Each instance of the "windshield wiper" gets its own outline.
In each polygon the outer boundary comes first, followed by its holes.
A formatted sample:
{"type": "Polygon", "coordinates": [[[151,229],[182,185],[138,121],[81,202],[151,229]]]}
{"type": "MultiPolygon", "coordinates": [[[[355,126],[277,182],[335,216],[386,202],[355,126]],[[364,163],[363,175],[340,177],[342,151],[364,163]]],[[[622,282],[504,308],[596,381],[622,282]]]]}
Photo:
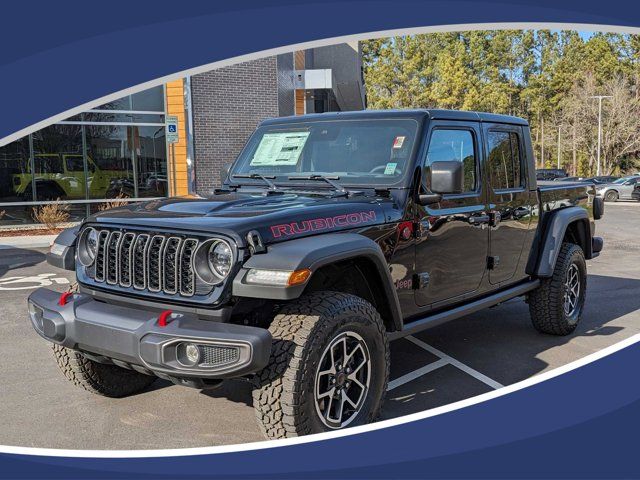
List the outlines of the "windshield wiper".
{"type": "Polygon", "coordinates": [[[234,178],[258,179],[263,180],[268,186],[270,191],[278,192],[279,190],[277,186],[269,179],[275,179],[275,176],[264,176],[260,174],[256,173],[252,173],[250,174],[232,174],[231,177],[234,178]]]}
{"type": "Polygon", "coordinates": [[[287,180],[306,180],[323,181],[331,185],[335,190],[341,194],[348,196],[349,192],[341,185],[334,180],[340,180],[340,176],[332,176],[332,177],[316,174],[301,176],[289,176],[287,180]]]}

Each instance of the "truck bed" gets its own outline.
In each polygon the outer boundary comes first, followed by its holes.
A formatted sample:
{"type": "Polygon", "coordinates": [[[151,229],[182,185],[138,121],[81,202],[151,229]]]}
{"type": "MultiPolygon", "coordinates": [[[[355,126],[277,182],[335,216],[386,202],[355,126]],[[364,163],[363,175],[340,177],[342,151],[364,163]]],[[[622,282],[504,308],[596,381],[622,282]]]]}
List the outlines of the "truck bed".
{"type": "Polygon", "coordinates": [[[560,208],[572,206],[581,206],[589,211],[589,217],[592,219],[591,207],[593,198],[595,195],[595,186],[589,183],[571,182],[543,181],[539,181],[538,186],[540,209],[543,212],[548,212],[560,208]]]}

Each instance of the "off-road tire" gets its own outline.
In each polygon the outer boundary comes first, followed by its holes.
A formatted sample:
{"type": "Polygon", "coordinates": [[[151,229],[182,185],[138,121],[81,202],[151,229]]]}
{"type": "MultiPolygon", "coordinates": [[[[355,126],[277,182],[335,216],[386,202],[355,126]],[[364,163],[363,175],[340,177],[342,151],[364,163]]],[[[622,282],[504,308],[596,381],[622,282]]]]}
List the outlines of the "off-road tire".
{"type": "Polygon", "coordinates": [[[99,363],[88,359],[79,352],[53,343],[52,349],[58,366],[66,378],[75,385],[93,393],[109,397],[125,397],[139,392],[150,386],[158,377],[147,375],[113,365],[99,363]]]}
{"type": "Polygon", "coordinates": [[[314,394],[315,375],[324,350],[331,340],[346,331],[356,332],[364,338],[370,353],[371,361],[371,380],[366,399],[361,409],[349,426],[360,425],[374,421],[379,417],[388,383],[389,361],[389,347],[384,324],[378,312],[370,303],[357,296],[334,292],[316,292],[302,297],[284,306],[275,317],[269,329],[273,338],[271,358],[268,366],[254,377],[253,402],[258,422],[265,436],[272,439],[293,437],[330,430],[321,421],[316,412],[314,394]]]}
{"type": "Polygon", "coordinates": [[[613,202],[617,202],[619,198],[619,195],[617,191],[611,190],[612,191],[607,191],[604,198],[606,201],[613,202]]]}
{"type": "Polygon", "coordinates": [[[552,277],[543,279],[540,286],[529,294],[528,300],[531,319],[534,327],[540,332],[555,335],[567,335],[573,332],[580,321],[586,296],[587,274],[586,264],[583,251],[580,246],[569,243],[563,243],[557,259],[552,277]],[[570,316],[565,313],[564,304],[565,282],[569,269],[573,263],[578,267],[580,282],[580,293],[576,309],[570,316]]]}

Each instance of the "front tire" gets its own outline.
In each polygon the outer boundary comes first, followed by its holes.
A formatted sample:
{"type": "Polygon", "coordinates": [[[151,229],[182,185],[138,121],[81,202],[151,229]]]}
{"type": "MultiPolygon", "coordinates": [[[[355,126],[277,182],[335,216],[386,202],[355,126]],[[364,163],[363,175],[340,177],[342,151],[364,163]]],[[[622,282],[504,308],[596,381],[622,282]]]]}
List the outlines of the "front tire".
{"type": "Polygon", "coordinates": [[[253,397],[257,418],[263,432],[267,438],[285,438],[328,431],[372,422],[379,416],[387,388],[389,367],[389,347],[385,329],[380,315],[370,303],[357,296],[333,292],[315,292],[285,305],[275,317],[269,329],[273,337],[272,353],[269,365],[256,376],[253,397]]]}
{"type": "Polygon", "coordinates": [[[98,363],[87,358],[79,352],[53,343],[53,352],[58,366],[66,378],[75,385],[88,391],[102,396],[118,398],[136,394],[148,387],[158,378],[113,365],[98,363]]]}
{"type": "Polygon", "coordinates": [[[540,286],[529,295],[529,307],[531,319],[534,326],[539,332],[555,335],[567,335],[573,332],[579,323],[583,310],[586,292],[587,272],[584,254],[580,246],[569,243],[563,243],[557,259],[552,277],[543,279],[540,286]]]}
{"type": "Polygon", "coordinates": [[[605,195],[605,200],[610,202],[614,202],[618,201],[619,197],[619,195],[617,191],[608,191],[605,195]]]}

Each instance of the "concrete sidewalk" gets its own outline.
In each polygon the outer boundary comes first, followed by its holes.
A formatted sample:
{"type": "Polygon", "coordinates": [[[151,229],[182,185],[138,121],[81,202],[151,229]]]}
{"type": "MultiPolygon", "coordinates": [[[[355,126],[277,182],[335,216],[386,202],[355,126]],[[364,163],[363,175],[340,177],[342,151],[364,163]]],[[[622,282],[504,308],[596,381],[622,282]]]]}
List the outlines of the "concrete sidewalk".
{"type": "Polygon", "coordinates": [[[50,246],[54,241],[57,236],[56,234],[52,235],[30,235],[6,237],[0,237],[0,249],[17,248],[45,248],[50,246]]]}

